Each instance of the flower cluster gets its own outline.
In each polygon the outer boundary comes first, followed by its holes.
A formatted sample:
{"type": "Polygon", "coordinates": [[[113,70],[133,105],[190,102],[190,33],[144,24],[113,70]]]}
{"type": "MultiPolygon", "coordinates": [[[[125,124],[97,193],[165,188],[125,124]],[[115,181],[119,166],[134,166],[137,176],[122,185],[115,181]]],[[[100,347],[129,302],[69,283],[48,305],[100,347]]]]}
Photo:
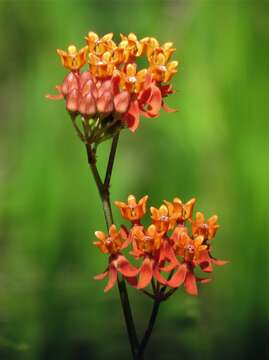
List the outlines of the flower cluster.
{"type": "Polygon", "coordinates": [[[179,286],[184,285],[186,292],[192,295],[198,295],[197,282],[205,283],[211,280],[210,278],[199,278],[194,271],[199,267],[202,272],[209,273],[213,272],[213,265],[225,265],[226,261],[216,260],[211,253],[212,241],[219,227],[218,218],[215,214],[206,221],[202,212],[197,212],[195,217],[192,216],[193,210],[196,200],[192,199],[185,204],[178,198],[174,198],[172,202],[164,201],[160,208],[150,207],[152,223],[146,228],[140,221],[146,213],[147,195],[137,202],[135,196],[129,195],[127,203],[116,201],[115,204],[119,209],[123,218],[131,222],[131,226],[129,230],[123,225],[118,231],[114,225],[110,226],[109,235],[99,231],[95,233],[98,240],[94,243],[102,253],[109,255],[108,266],[104,272],[94,278],[98,280],[108,277],[108,283],[105,288],[105,292],[112,288],[116,282],[119,273],[135,288],[143,291],[149,295],[163,300],[170,296],[179,286]],[[129,247],[128,255],[133,258],[132,265],[123,253],[129,247]],[[153,294],[143,290],[152,283],[153,294]]]}
{"type": "Polygon", "coordinates": [[[172,42],[167,42],[162,45],[153,37],[148,37],[138,40],[134,32],[127,35],[121,34],[121,41],[117,45],[113,39],[113,33],[109,33],[100,38],[95,32],[89,32],[85,39],[87,44],[79,51],[75,45],[70,45],[66,51],[56,50],[63,65],[69,72],[61,85],[56,87],[59,93],[58,95],[47,95],[51,99],[65,99],[67,109],[73,117],[80,115],[92,133],[98,132],[98,136],[93,136],[95,142],[101,142],[106,133],[107,125],[111,133],[111,128],[116,129],[127,127],[132,131],[136,130],[139,124],[140,115],[152,118],[157,117],[162,106],[166,111],[175,111],[168,108],[163,99],[173,92],[170,80],[177,71],[178,61],[169,61],[175,50],[172,42]],[[142,69],[138,69],[138,62],[140,57],[146,57],[148,66],[142,69]],[[88,63],[88,70],[81,72],[82,67],[88,63]]]}

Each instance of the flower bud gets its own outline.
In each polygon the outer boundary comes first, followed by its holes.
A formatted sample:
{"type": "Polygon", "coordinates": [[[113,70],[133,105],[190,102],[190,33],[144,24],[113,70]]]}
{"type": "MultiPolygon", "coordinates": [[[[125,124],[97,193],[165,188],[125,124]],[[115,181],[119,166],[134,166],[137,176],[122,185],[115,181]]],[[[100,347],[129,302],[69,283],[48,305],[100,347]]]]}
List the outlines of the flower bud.
{"type": "Polygon", "coordinates": [[[95,115],[96,113],[96,106],[95,101],[91,93],[88,93],[86,96],[81,99],[79,106],[79,111],[82,115],[91,117],[95,115]]]}
{"type": "Polygon", "coordinates": [[[107,114],[112,112],[113,110],[113,98],[111,93],[107,91],[105,92],[104,92],[102,96],[98,98],[97,103],[97,109],[99,113],[107,113],[107,114]]]}
{"type": "Polygon", "coordinates": [[[114,97],[114,103],[115,111],[119,113],[125,113],[127,110],[129,106],[130,100],[130,96],[128,92],[129,91],[124,91],[118,94],[114,97]]]}
{"type": "Polygon", "coordinates": [[[68,94],[66,100],[66,109],[71,112],[76,112],[78,109],[79,98],[79,94],[78,89],[74,89],[69,93],[68,94]]]}

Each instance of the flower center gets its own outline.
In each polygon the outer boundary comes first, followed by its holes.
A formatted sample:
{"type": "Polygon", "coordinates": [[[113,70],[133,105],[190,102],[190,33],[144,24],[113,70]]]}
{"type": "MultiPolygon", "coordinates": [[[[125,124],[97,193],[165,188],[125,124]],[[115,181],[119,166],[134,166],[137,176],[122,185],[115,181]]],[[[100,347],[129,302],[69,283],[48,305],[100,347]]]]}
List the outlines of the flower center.
{"type": "Polygon", "coordinates": [[[161,216],[160,216],[159,220],[162,221],[168,221],[169,220],[168,216],[163,215],[161,216]]]}

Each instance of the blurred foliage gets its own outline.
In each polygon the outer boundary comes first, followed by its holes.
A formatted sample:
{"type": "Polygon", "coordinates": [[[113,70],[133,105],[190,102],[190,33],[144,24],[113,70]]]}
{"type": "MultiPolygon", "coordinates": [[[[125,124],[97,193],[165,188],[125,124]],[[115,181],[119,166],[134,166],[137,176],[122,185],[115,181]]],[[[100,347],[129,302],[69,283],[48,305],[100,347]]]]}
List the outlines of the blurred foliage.
{"type": "MultiPolygon", "coordinates": [[[[128,194],[150,195],[150,203],[156,205],[177,195],[186,200],[193,196],[197,197],[197,209],[205,210],[206,215],[219,214],[221,226],[215,245],[215,256],[232,260],[229,265],[214,272],[215,281],[202,287],[199,298],[189,297],[181,290],[162,307],[147,354],[157,359],[243,359],[266,358],[269,352],[268,345],[269,306],[268,297],[268,154],[268,106],[269,46],[269,2],[265,0],[129,1],[0,1],[1,46],[0,69],[1,107],[0,140],[0,360],[85,359],[130,358],[117,289],[104,296],[101,284],[92,280],[93,275],[102,271],[106,260],[90,243],[95,229],[106,229],[98,195],[88,169],[84,149],[74,133],[62,103],[45,100],[44,94],[51,92],[55,84],[60,83],[65,73],[55,52],[56,47],[65,48],[70,43],[83,44],[83,37],[90,29],[102,33],[136,32],[140,38],[149,35],[174,42],[177,48],[176,56],[181,60],[181,68],[175,79],[176,95],[170,97],[168,104],[181,110],[174,114],[163,113],[159,119],[144,119],[135,136],[126,130],[121,136],[112,183],[112,199],[125,199],[128,194]]],[[[150,301],[130,288],[130,295],[139,332],[143,330],[150,311],[150,301]]],[[[106,143],[99,154],[99,165],[104,168],[108,147],[106,143]]]]}

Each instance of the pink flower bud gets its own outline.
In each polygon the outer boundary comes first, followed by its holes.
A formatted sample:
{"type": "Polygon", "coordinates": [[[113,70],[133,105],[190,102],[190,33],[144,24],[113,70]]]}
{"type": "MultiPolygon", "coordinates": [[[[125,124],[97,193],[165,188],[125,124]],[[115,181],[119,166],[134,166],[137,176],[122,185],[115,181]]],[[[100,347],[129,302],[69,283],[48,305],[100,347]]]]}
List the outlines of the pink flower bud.
{"type": "Polygon", "coordinates": [[[90,116],[94,116],[96,113],[96,106],[95,101],[91,93],[88,93],[86,96],[81,99],[79,106],[79,112],[83,115],[90,116]]]}
{"type": "Polygon", "coordinates": [[[109,91],[105,91],[102,96],[98,98],[97,103],[97,109],[99,113],[103,113],[107,114],[112,112],[114,107],[113,104],[113,99],[112,95],[109,91]]]}
{"type": "Polygon", "coordinates": [[[78,89],[74,89],[69,93],[68,94],[66,98],[66,109],[71,112],[76,112],[78,109],[79,97],[79,93],[78,89]]]}
{"type": "Polygon", "coordinates": [[[118,94],[114,97],[114,101],[115,111],[119,113],[125,113],[127,110],[129,106],[130,100],[130,96],[128,92],[126,91],[124,91],[118,94]]]}
{"type": "Polygon", "coordinates": [[[88,71],[84,71],[86,72],[80,73],[79,79],[80,83],[80,87],[83,88],[83,87],[88,80],[92,80],[93,79],[91,73],[88,71]]]}
{"type": "Polygon", "coordinates": [[[65,78],[62,86],[61,87],[62,94],[65,96],[69,93],[74,89],[78,89],[79,87],[78,83],[78,79],[76,77],[73,72],[70,72],[65,78]]]}
{"type": "Polygon", "coordinates": [[[83,97],[84,97],[89,94],[95,99],[98,97],[98,94],[96,86],[93,80],[89,79],[84,85],[81,92],[83,97]]]}
{"type": "Polygon", "coordinates": [[[106,92],[112,92],[112,84],[111,80],[106,80],[102,82],[100,88],[98,90],[98,97],[100,97],[106,92]]]}

